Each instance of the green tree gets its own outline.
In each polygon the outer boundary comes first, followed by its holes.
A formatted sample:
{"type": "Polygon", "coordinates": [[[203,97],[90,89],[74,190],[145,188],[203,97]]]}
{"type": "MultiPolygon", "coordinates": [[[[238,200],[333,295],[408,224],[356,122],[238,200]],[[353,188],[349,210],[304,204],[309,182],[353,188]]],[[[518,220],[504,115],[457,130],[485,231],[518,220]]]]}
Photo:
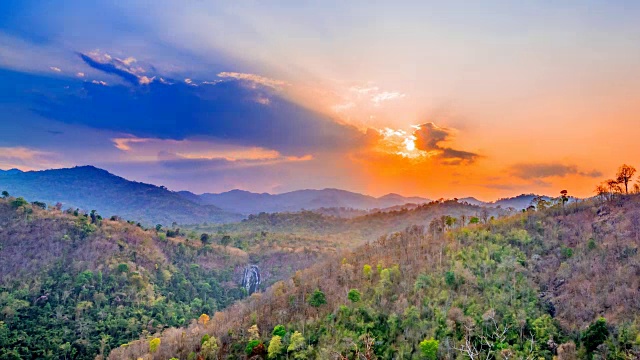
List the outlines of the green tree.
{"type": "Polygon", "coordinates": [[[585,347],[589,353],[591,353],[596,350],[599,345],[603,343],[608,338],[609,332],[605,318],[601,317],[591,324],[589,326],[582,335],[582,340],[585,347]]]}
{"type": "Polygon", "coordinates": [[[6,198],[10,196],[10,194],[5,190],[6,191],[2,191],[2,194],[3,198],[6,198]]]}
{"type": "Polygon", "coordinates": [[[274,335],[271,340],[269,344],[268,351],[268,358],[271,359],[275,359],[281,352],[283,347],[281,337],[277,335],[274,335]]]}
{"type": "Polygon", "coordinates": [[[478,224],[480,221],[481,220],[477,217],[471,217],[470,221],[468,222],[471,224],[478,224]]]}
{"type": "Polygon", "coordinates": [[[361,296],[360,292],[356,289],[351,289],[348,293],[348,299],[353,303],[359,302],[361,298],[361,296]]]}
{"type": "Polygon", "coordinates": [[[431,339],[425,339],[419,343],[420,351],[423,358],[429,360],[437,360],[437,354],[439,345],[439,341],[429,338],[431,339]]]}
{"type": "Polygon", "coordinates": [[[285,336],[286,332],[286,330],[284,326],[282,325],[276,325],[273,330],[272,333],[273,336],[277,336],[281,337],[281,338],[285,336]]]}
{"type": "Polygon", "coordinates": [[[324,293],[318,289],[316,289],[311,295],[308,300],[308,304],[312,306],[317,308],[324,304],[326,304],[326,298],[324,293]]]}

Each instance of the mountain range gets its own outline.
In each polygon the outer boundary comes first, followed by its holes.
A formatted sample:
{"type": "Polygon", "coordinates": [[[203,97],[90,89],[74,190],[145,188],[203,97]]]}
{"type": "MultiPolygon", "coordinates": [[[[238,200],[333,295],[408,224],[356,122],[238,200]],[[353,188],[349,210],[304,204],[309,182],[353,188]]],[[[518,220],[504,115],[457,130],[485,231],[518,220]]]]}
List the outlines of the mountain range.
{"type": "Polygon", "coordinates": [[[25,172],[13,170],[0,172],[0,189],[7,191],[12,195],[23,197],[29,201],[39,201],[52,205],[60,202],[64,208],[78,208],[85,211],[95,210],[104,217],[115,215],[149,225],[179,223],[194,223],[209,222],[220,223],[238,221],[242,219],[242,215],[225,211],[212,205],[197,204],[163,187],[128,180],[92,166],[82,166],[72,168],[25,172]]]}
{"type": "Polygon", "coordinates": [[[294,212],[302,210],[314,210],[324,208],[350,208],[364,210],[381,209],[411,203],[419,204],[429,202],[429,199],[418,197],[405,197],[398,194],[388,194],[377,198],[372,196],[336,189],[329,188],[320,190],[306,189],[279,194],[255,193],[242,190],[233,190],[221,193],[207,193],[198,195],[185,191],[178,192],[186,198],[204,205],[214,205],[224,210],[246,214],[256,214],[262,212],[294,212]]]}
{"type": "MultiPolygon", "coordinates": [[[[115,215],[149,225],[164,224],[226,223],[240,221],[250,214],[284,212],[295,212],[303,210],[352,209],[362,211],[394,209],[412,204],[417,206],[431,201],[421,197],[407,197],[392,193],[380,197],[376,197],[338,189],[329,188],[320,190],[306,189],[279,194],[255,193],[238,189],[220,193],[195,194],[188,191],[170,191],[164,187],[128,180],[93,166],[76,166],[78,167],[24,172],[18,169],[0,170],[0,190],[7,190],[11,195],[23,197],[29,201],[40,201],[52,205],[60,202],[64,208],[78,208],[85,211],[97,210],[103,217],[115,215]]],[[[501,199],[494,202],[483,202],[471,197],[458,200],[473,205],[505,208],[512,207],[518,210],[528,207],[536,194],[524,194],[511,198],[501,199]]]]}

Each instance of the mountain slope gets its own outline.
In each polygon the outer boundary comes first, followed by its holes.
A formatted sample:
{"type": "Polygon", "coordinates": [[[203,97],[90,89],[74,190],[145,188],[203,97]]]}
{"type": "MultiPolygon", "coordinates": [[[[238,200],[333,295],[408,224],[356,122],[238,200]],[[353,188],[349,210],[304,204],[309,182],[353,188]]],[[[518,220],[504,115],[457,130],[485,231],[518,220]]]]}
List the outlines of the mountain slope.
{"type": "Polygon", "coordinates": [[[149,225],[179,223],[196,223],[209,222],[216,223],[238,221],[242,216],[224,211],[212,205],[201,205],[188,200],[178,194],[157,186],[127,180],[100,169],[90,166],[82,166],[73,168],[23,172],[7,171],[0,174],[0,189],[23,197],[30,201],[40,201],[50,204],[62,203],[63,207],[79,208],[86,211],[96,210],[104,216],[117,215],[130,220],[139,221],[149,225]]]}
{"type": "Polygon", "coordinates": [[[188,245],[184,238],[168,238],[162,233],[143,229],[123,221],[100,220],[92,221],[88,216],[55,210],[44,210],[13,198],[0,199],[0,320],[0,359],[92,359],[139,336],[146,331],[155,331],[164,327],[184,325],[204,312],[214,312],[243,297],[243,291],[236,280],[243,266],[248,263],[248,255],[241,251],[226,251],[219,247],[205,249],[188,245]]]}
{"type": "Polygon", "coordinates": [[[146,230],[123,220],[99,219],[72,211],[46,210],[17,198],[0,199],[0,326],[0,359],[93,359],[99,354],[107,355],[110,350],[146,334],[170,326],[184,326],[204,313],[213,314],[247,294],[241,282],[245,268],[256,267],[261,281],[259,288],[289,277],[296,271],[319,261],[320,257],[335,251],[330,245],[315,238],[261,233],[243,237],[234,234],[230,243],[223,242],[224,235],[218,234],[204,238],[199,234],[174,228],[146,230]]]}
{"type": "Polygon", "coordinates": [[[200,203],[214,205],[226,210],[246,214],[257,214],[261,212],[295,212],[303,209],[310,210],[322,208],[351,208],[364,210],[384,208],[409,203],[424,203],[430,201],[424,198],[416,197],[406,197],[396,194],[389,194],[378,198],[338,189],[324,189],[320,190],[301,190],[279,194],[256,193],[240,190],[234,190],[218,194],[207,193],[200,195],[196,195],[189,192],[179,192],[186,198],[192,200],[199,199],[200,203]]]}
{"type": "Polygon", "coordinates": [[[149,339],[143,339],[126,348],[114,349],[111,359],[147,357],[151,359],[205,357],[228,359],[234,358],[377,359],[449,359],[464,358],[527,359],[534,358],[583,359],[602,358],[631,359],[640,357],[640,328],[638,292],[639,275],[640,197],[619,197],[610,202],[586,201],[565,206],[557,205],[543,211],[530,211],[449,232],[413,227],[333,257],[309,269],[299,272],[290,280],[276,284],[262,294],[243,301],[216,315],[208,325],[168,330],[162,335],[156,334],[161,344],[153,354],[149,354],[149,339]],[[185,332],[191,335],[182,341],[178,335],[185,332]]]}

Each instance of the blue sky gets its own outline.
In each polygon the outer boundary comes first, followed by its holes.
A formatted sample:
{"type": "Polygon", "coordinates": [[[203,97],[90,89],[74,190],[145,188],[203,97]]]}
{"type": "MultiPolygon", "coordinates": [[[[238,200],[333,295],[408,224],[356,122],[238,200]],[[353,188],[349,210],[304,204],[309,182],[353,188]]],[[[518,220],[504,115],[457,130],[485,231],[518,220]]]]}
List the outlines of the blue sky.
{"type": "Polygon", "coordinates": [[[569,183],[586,195],[597,177],[617,167],[603,153],[623,154],[620,161],[632,162],[635,149],[629,142],[638,131],[627,131],[620,143],[592,146],[600,136],[614,134],[604,119],[614,119],[617,128],[630,128],[637,123],[639,82],[634,75],[640,66],[640,3],[628,1],[444,2],[331,1],[315,2],[113,1],[4,1],[0,5],[0,121],[4,130],[0,136],[0,167],[31,169],[93,164],[132,179],[200,192],[239,189],[276,192],[305,188],[337,187],[379,195],[392,192],[435,197],[473,195],[492,197],[534,191],[551,193],[569,183]],[[545,169],[523,174],[522,169],[545,169]],[[549,143],[538,148],[541,137],[549,143]]]}

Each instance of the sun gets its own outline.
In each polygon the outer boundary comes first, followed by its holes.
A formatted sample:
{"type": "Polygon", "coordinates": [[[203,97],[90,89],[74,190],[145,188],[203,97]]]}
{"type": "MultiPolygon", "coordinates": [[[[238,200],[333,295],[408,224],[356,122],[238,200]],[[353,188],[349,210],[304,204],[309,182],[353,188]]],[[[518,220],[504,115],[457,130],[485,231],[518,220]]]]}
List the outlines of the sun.
{"type": "Polygon", "coordinates": [[[403,142],[405,147],[407,151],[411,152],[415,150],[415,140],[412,138],[414,137],[406,137],[403,142]]]}

